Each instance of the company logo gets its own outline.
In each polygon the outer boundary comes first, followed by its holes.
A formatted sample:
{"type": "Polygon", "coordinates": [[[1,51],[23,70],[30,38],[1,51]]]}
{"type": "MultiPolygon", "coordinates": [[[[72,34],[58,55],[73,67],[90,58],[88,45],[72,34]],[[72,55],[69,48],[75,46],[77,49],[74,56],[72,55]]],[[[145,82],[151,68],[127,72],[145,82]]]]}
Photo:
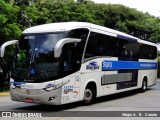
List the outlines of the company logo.
{"type": "Polygon", "coordinates": [[[80,93],[78,91],[74,90],[74,86],[70,85],[72,86],[64,86],[64,89],[63,94],[74,93],[74,95],[78,95],[80,93]]]}
{"type": "Polygon", "coordinates": [[[55,85],[51,83],[48,84],[44,87],[48,88],[56,86],[55,85]]]}
{"type": "Polygon", "coordinates": [[[99,67],[97,63],[98,62],[90,62],[89,65],[86,66],[86,69],[94,70],[99,69],[99,67]]]}
{"type": "Polygon", "coordinates": [[[73,92],[73,86],[64,86],[64,91],[63,92],[64,94],[68,94],[69,92],[73,92]]]}
{"type": "Polygon", "coordinates": [[[103,64],[103,68],[110,69],[112,68],[112,62],[105,62],[104,60],[103,64]]]}
{"type": "Polygon", "coordinates": [[[50,83],[46,85],[44,89],[44,90],[50,92],[48,91],[52,91],[56,89],[56,85],[55,85],[51,83],[50,83]]]}

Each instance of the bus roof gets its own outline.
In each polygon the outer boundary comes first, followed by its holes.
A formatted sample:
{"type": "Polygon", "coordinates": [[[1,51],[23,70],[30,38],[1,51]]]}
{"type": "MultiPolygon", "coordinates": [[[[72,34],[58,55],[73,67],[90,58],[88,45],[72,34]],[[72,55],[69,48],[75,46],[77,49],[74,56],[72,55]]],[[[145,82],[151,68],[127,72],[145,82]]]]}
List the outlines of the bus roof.
{"type": "Polygon", "coordinates": [[[41,33],[45,33],[58,32],[68,31],[73,29],[82,28],[86,28],[90,30],[95,29],[99,30],[100,31],[107,32],[113,34],[114,34],[119,38],[128,39],[133,41],[134,40],[138,41],[138,42],[151,45],[156,46],[157,46],[156,44],[143,40],[142,40],[138,38],[119,31],[115,30],[105,27],[97,25],[91,23],[83,22],[60,22],[58,23],[52,23],[46,24],[35,26],[28,28],[22,32],[24,33],[23,34],[41,33]]]}

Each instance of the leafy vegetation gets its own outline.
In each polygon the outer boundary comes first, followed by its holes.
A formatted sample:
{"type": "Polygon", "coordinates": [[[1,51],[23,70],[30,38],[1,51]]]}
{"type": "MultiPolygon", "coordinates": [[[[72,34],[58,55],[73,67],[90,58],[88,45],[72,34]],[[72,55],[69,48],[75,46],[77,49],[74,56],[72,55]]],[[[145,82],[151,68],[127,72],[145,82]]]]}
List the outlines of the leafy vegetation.
{"type": "Polygon", "coordinates": [[[111,28],[130,34],[139,38],[154,42],[160,42],[160,19],[150,15],[147,13],[143,13],[134,9],[129,8],[122,5],[100,4],[96,4],[93,2],[86,0],[76,0],[78,1],[70,0],[0,0],[0,46],[4,42],[13,39],[18,39],[22,31],[27,28],[33,26],[48,23],[60,22],[71,21],[75,21],[88,22],[111,28]]]}

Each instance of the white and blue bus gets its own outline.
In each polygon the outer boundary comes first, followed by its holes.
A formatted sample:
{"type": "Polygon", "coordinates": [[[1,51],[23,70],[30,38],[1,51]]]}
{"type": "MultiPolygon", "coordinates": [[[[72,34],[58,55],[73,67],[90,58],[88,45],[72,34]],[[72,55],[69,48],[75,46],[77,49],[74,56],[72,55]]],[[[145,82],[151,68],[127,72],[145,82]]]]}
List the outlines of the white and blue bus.
{"type": "Polygon", "coordinates": [[[46,104],[59,105],[79,101],[83,101],[88,104],[89,104],[97,97],[141,88],[144,92],[148,86],[156,85],[157,73],[157,49],[156,44],[149,42],[140,39],[124,33],[115,30],[85,22],[65,22],[59,23],[46,24],[33,27],[27,29],[22,32],[22,35],[19,41],[15,40],[4,43],[1,47],[1,57],[4,57],[5,47],[12,44],[16,44],[16,48],[11,71],[10,88],[10,98],[15,101],[28,102],[42,104],[46,104]]]}

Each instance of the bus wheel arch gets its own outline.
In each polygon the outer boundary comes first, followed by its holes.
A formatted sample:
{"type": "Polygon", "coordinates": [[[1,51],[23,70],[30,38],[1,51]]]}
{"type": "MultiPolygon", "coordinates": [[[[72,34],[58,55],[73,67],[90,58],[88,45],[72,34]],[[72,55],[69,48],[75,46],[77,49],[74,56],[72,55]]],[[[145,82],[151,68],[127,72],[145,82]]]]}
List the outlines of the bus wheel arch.
{"type": "Polygon", "coordinates": [[[142,82],[141,92],[145,92],[147,88],[148,81],[146,80],[148,80],[147,76],[144,76],[142,82]]]}
{"type": "Polygon", "coordinates": [[[85,105],[89,105],[94,102],[95,99],[97,95],[97,87],[95,82],[93,81],[89,81],[91,82],[88,82],[84,90],[84,95],[83,100],[85,104],[85,105]]]}

